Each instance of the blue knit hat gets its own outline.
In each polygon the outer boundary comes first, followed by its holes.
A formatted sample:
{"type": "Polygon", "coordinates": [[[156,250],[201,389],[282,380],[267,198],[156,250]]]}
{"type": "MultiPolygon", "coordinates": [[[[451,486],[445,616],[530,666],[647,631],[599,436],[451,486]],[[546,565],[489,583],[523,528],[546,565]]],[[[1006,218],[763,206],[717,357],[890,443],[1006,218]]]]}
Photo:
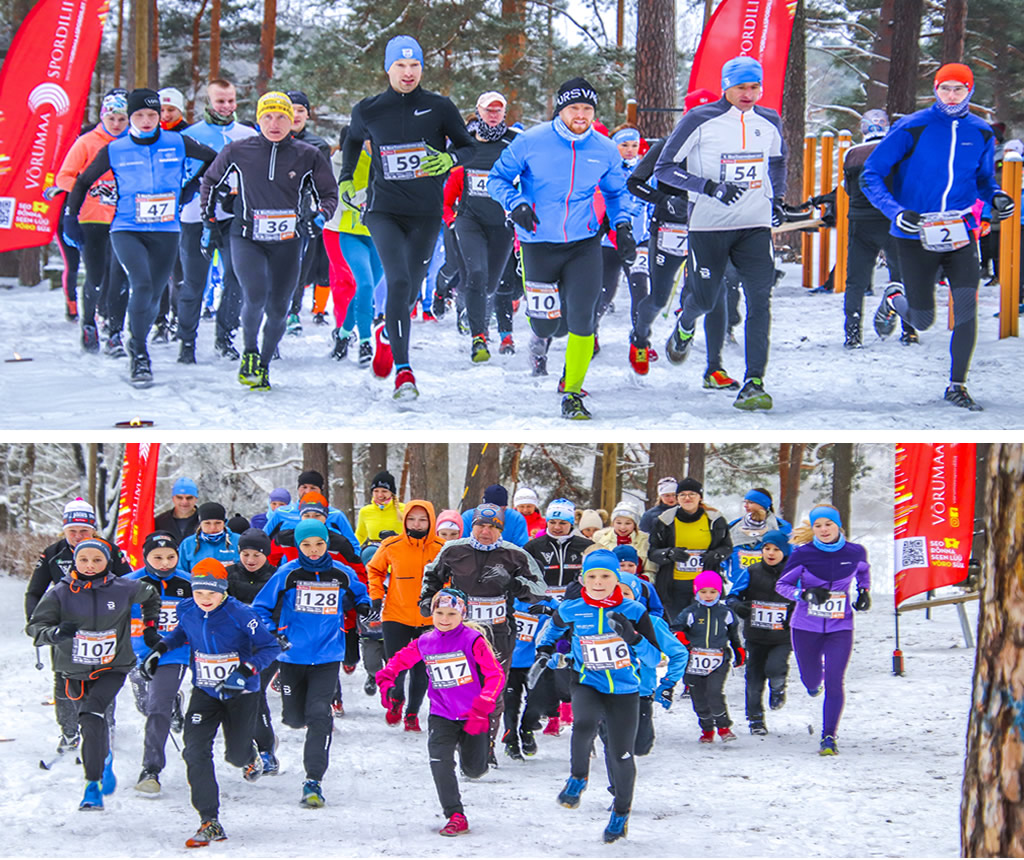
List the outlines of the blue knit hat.
{"type": "Polygon", "coordinates": [[[827,506],[817,506],[810,511],[809,520],[812,526],[817,519],[824,518],[833,522],[837,527],[842,528],[841,520],[838,511],[831,507],[827,506]]]}
{"type": "Polygon", "coordinates": [[[721,72],[721,87],[723,92],[731,87],[746,83],[763,83],[763,69],[760,62],[752,57],[746,56],[738,56],[726,62],[723,66],[721,72]]]}
{"type": "Polygon", "coordinates": [[[103,539],[95,538],[91,538],[80,542],[75,547],[73,553],[73,557],[77,558],[78,553],[84,549],[90,548],[99,550],[105,557],[109,565],[111,558],[111,548],[109,543],[103,539]]]}
{"type": "Polygon", "coordinates": [[[269,495],[269,502],[281,502],[285,504],[290,504],[291,500],[291,495],[287,489],[278,487],[271,491],[269,495]]]}
{"type": "Polygon", "coordinates": [[[328,541],[328,531],[326,525],[318,520],[313,518],[301,519],[294,529],[294,539],[297,547],[305,539],[311,537],[319,537],[326,542],[328,541]]]}
{"type": "Polygon", "coordinates": [[[780,530],[776,529],[766,532],[762,537],[762,546],[765,544],[771,544],[775,546],[787,557],[791,554],[792,548],[786,534],[780,530]]]}
{"type": "Polygon", "coordinates": [[[581,574],[581,579],[589,570],[608,570],[614,573],[618,579],[619,573],[619,559],[612,551],[605,549],[599,549],[587,554],[583,559],[581,574]]]}
{"type": "Polygon", "coordinates": [[[386,73],[396,61],[402,59],[414,59],[423,64],[423,52],[421,46],[414,37],[407,35],[399,35],[392,38],[387,44],[385,51],[384,69],[386,73]]]}
{"type": "Polygon", "coordinates": [[[198,488],[195,482],[190,477],[180,477],[174,483],[172,487],[172,495],[187,495],[198,496],[198,488]]]}
{"type": "Polygon", "coordinates": [[[637,550],[630,544],[617,545],[612,551],[619,561],[629,561],[639,566],[639,556],[637,550]]]}

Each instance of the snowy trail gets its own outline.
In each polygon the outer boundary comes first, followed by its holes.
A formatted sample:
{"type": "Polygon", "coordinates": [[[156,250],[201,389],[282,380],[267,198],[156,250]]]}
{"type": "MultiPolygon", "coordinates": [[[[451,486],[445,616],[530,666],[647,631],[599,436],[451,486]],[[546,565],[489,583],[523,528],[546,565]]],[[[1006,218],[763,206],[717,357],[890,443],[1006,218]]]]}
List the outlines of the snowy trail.
{"type": "MultiPolygon", "coordinates": [[[[804,695],[791,664],[789,702],[782,711],[768,713],[769,737],[750,737],[743,719],[742,674],[732,673],[726,689],[739,740],[728,746],[699,747],[696,720],[688,701],[677,701],[669,712],[655,708],[657,740],[652,754],[639,760],[636,795],[627,840],[605,847],[599,839],[607,819],[603,759],[593,760],[590,786],[578,811],[563,810],[554,800],[568,772],[569,731],[556,738],[540,736],[538,756],[521,764],[501,758],[500,767],[477,782],[461,781],[471,832],[454,845],[435,834],[442,822],[429,774],[424,735],[407,734],[385,725],[378,700],[362,693],[363,671],[344,677],[346,716],[336,723],[331,765],[323,784],[328,806],[320,811],[299,808],[302,732],[279,727],[279,698],[273,694],[271,706],[280,735],[281,775],[248,785],[216,755],[222,793],[222,819],[230,840],[207,850],[233,856],[451,856],[453,849],[461,856],[697,856],[959,856],[959,808],[965,733],[974,656],[964,648],[954,607],[939,608],[928,622],[921,611],[904,616],[900,624],[908,674],[901,679],[891,676],[892,604],[878,593],[873,611],[857,616],[857,639],[847,678],[847,703],[839,738],[842,755],[826,760],[816,754],[821,702],[804,695]]],[[[0,819],[5,827],[1,855],[98,857],[181,856],[197,821],[188,801],[183,764],[169,743],[163,795],[153,800],[133,791],[141,756],[141,721],[127,689],[119,696],[115,763],[120,785],[102,813],[79,813],[82,769],[63,761],[51,773],[38,769],[38,758],[52,754],[56,731],[51,708],[39,704],[50,695],[51,674],[33,670],[33,649],[21,630],[24,581],[0,575],[0,678],[0,726],[16,742],[0,744],[0,819]]],[[[968,604],[973,624],[977,604],[968,604]]]]}
{"type": "MultiPolygon", "coordinates": [[[[177,344],[151,346],[156,385],[140,392],[127,385],[128,361],[82,354],[76,325],[64,321],[61,292],[18,287],[0,292],[0,351],[33,357],[33,362],[0,364],[0,429],[101,430],[136,416],[156,421],[155,435],[167,430],[316,431],[341,428],[399,438],[426,429],[462,433],[498,430],[510,436],[523,431],[566,431],[555,389],[564,353],[565,339],[552,345],[548,378],[530,376],[527,326],[522,310],[515,319],[517,351],[513,356],[494,355],[485,366],[469,362],[469,339],[458,334],[451,312],[441,323],[413,323],[412,362],[422,396],[414,404],[398,406],[392,399],[393,380],[376,380],[352,360],[339,364],[329,359],[331,327],[313,327],[306,297],[302,334],[282,341],[282,360],[272,364],[272,392],[247,392],[236,382],[236,364],[214,356],[212,323],[200,326],[197,367],[176,365],[177,344]]],[[[869,329],[878,296],[865,298],[866,348],[848,353],[842,346],[842,295],[812,295],[799,284],[799,267],[789,264],[773,301],[773,340],[766,385],[776,402],[771,413],[746,414],[732,407],[733,393],[703,391],[704,343],[700,325],[692,356],[680,367],[671,366],[663,354],[672,319],[657,318],[652,343],[662,356],[646,379],[637,378],[628,366],[629,292],[622,286],[616,297],[616,311],[601,322],[601,349],[585,381],[595,422],[571,428],[580,439],[614,430],[695,429],[738,434],[767,431],[957,431],[1018,429],[1024,426],[1024,387],[1014,384],[1022,355],[1019,338],[998,339],[998,288],[981,288],[978,337],[969,389],[987,411],[971,414],[941,401],[948,373],[947,297],[939,290],[936,326],[921,335],[921,345],[904,348],[894,337],[882,343],[869,329]]],[[[743,377],[742,345],[727,345],[723,359],[732,376],[743,377]]],[[[742,344],[742,325],[735,331],[742,344]]]]}

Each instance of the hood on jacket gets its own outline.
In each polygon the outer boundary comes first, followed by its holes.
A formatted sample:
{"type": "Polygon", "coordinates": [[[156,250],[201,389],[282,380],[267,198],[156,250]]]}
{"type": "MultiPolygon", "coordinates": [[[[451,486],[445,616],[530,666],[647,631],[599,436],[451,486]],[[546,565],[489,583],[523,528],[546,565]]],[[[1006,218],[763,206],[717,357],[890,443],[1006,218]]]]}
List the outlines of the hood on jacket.
{"type": "Polygon", "coordinates": [[[414,499],[406,502],[402,520],[403,532],[405,531],[406,525],[406,520],[412,508],[418,506],[424,508],[428,514],[429,524],[427,532],[427,538],[436,537],[436,518],[434,508],[430,501],[418,499],[414,499]]]}

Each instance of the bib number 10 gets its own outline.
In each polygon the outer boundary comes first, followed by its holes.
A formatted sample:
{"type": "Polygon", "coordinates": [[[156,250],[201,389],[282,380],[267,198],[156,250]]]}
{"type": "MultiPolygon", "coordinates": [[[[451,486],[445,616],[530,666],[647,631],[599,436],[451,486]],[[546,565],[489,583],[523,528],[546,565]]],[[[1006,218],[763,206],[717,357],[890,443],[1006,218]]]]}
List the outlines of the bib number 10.
{"type": "Polygon", "coordinates": [[[542,319],[557,319],[561,317],[561,306],[557,284],[553,283],[526,280],[524,284],[524,290],[526,301],[526,313],[528,317],[542,319]]]}

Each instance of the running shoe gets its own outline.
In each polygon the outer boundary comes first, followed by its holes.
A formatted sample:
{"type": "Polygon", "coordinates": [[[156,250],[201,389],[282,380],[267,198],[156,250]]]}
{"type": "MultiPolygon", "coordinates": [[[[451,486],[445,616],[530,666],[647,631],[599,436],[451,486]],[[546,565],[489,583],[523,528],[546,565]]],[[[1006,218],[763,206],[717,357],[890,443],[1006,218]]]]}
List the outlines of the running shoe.
{"type": "Polygon", "coordinates": [[[666,342],[666,351],[670,362],[677,365],[683,363],[686,359],[692,346],[694,335],[694,329],[688,331],[682,328],[680,315],[672,332],[666,342]]]}
{"type": "Polygon", "coordinates": [[[627,836],[628,824],[629,813],[622,814],[612,811],[609,823],[603,833],[603,842],[610,843],[627,836]]]}
{"type": "Polygon", "coordinates": [[[229,360],[233,361],[238,360],[241,356],[237,349],[232,342],[232,334],[218,335],[215,340],[215,352],[219,355],[229,360]]]}
{"type": "Polygon", "coordinates": [[[84,351],[90,353],[98,353],[100,349],[99,333],[95,324],[83,324],[82,329],[82,346],[84,351]]]}
{"type": "Polygon", "coordinates": [[[736,408],[748,411],[763,410],[771,410],[773,403],[771,396],[764,390],[763,381],[759,378],[749,378],[745,383],[733,404],[736,408]]]}
{"type": "Polygon", "coordinates": [[[887,338],[895,329],[898,319],[898,314],[892,301],[895,297],[904,295],[904,289],[902,284],[894,282],[887,285],[883,292],[883,296],[874,316],[873,323],[875,331],[880,338],[887,338]]]}
{"type": "Polygon", "coordinates": [[[306,780],[303,786],[302,797],[299,805],[310,808],[321,808],[325,805],[325,801],[320,782],[315,780],[306,780]]]}
{"type": "Polygon", "coordinates": [[[414,375],[410,368],[403,368],[396,373],[395,378],[395,390],[392,398],[399,400],[406,400],[418,398],[419,394],[414,375]]]}
{"type": "Polygon", "coordinates": [[[382,379],[387,378],[391,373],[394,362],[385,324],[381,323],[374,330],[374,340],[376,344],[372,360],[372,368],[375,376],[382,379]]]}
{"type": "Polygon", "coordinates": [[[453,837],[460,835],[469,831],[468,823],[465,817],[462,813],[454,813],[449,819],[447,823],[439,831],[440,836],[453,837]]]}
{"type": "Polygon", "coordinates": [[[332,333],[333,341],[333,349],[331,355],[332,358],[338,361],[343,361],[347,356],[351,340],[351,335],[348,337],[341,337],[341,328],[335,328],[332,333]]]}
{"type": "Polygon", "coordinates": [[[127,352],[124,347],[121,332],[117,331],[109,334],[104,350],[106,355],[113,358],[122,358],[127,356],[127,352]]]}
{"type": "Polygon", "coordinates": [[[487,340],[485,336],[481,335],[473,336],[471,347],[471,360],[475,363],[480,363],[488,361],[491,356],[487,346],[487,340]]]}
{"type": "Polygon", "coordinates": [[[561,414],[563,418],[570,420],[589,420],[593,417],[584,404],[582,395],[578,393],[567,393],[563,395],[561,406],[561,414]]]}
{"type": "Polygon", "coordinates": [[[631,341],[629,349],[629,362],[634,372],[638,375],[647,375],[649,371],[649,352],[647,347],[643,346],[638,346],[633,342],[631,336],[631,341]]]}
{"type": "Polygon", "coordinates": [[[838,747],[834,736],[824,736],[820,741],[819,755],[824,756],[834,756],[839,754],[838,747]]]}
{"type": "Polygon", "coordinates": [[[588,781],[586,778],[579,778],[569,777],[564,788],[559,794],[557,798],[558,804],[567,808],[574,809],[579,807],[582,792],[586,790],[588,781]]]}
{"type": "Polygon", "coordinates": [[[515,353],[515,346],[512,334],[507,334],[502,338],[499,349],[499,353],[504,355],[507,354],[511,355],[515,353]]]}
{"type": "Polygon", "coordinates": [[[984,411],[982,406],[975,401],[968,392],[966,386],[962,384],[951,383],[947,388],[944,395],[944,399],[958,407],[965,408],[969,411],[976,412],[984,411]]]}
{"type": "Polygon", "coordinates": [[[131,359],[131,372],[130,381],[133,386],[137,388],[147,388],[151,386],[153,382],[153,376],[148,355],[142,354],[134,354],[131,359]]]}
{"type": "Polygon", "coordinates": [[[288,315],[286,323],[286,334],[296,336],[302,333],[302,325],[298,314],[293,313],[288,315]]]}
{"type": "Polygon", "coordinates": [[[714,390],[739,390],[741,386],[739,382],[728,375],[724,370],[719,369],[710,372],[705,375],[703,379],[703,388],[714,390]]]}
{"type": "Polygon", "coordinates": [[[899,342],[904,345],[907,346],[915,345],[920,343],[920,339],[917,331],[911,327],[904,325],[903,330],[900,337],[899,342]]]}
{"type": "Polygon", "coordinates": [[[179,354],[176,363],[196,365],[195,348],[195,343],[182,341],[179,348],[179,354]]]}
{"type": "Polygon", "coordinates": [[[845,338],[844,343],[844,348],[849,349],[856,349],[862,347],[862,337],[861,322],[859,314],[846,318],[844,329],[845,338]]]}
{"type": "Polygon", "coordinates": [[[373,358],[373,349],[369,340],[364,340],[359,342],[358,364],[361,369],[365,369],[371,365],[373,358]]]}
{"type": "Polygon", "coordinates": [[[723,742],[727,742],[736,740],[736,736],[729,727],[720,727],[718,730],[718,736],[723,742]]]}
{"type": "Polygon", "coordinates": [[[195,835],[187,840],[185,844],[186,848],[206,847],[213,841],[224,841],[228,838],[223,828],[217,819],[213,818],[202,822],[195,835]]]}

